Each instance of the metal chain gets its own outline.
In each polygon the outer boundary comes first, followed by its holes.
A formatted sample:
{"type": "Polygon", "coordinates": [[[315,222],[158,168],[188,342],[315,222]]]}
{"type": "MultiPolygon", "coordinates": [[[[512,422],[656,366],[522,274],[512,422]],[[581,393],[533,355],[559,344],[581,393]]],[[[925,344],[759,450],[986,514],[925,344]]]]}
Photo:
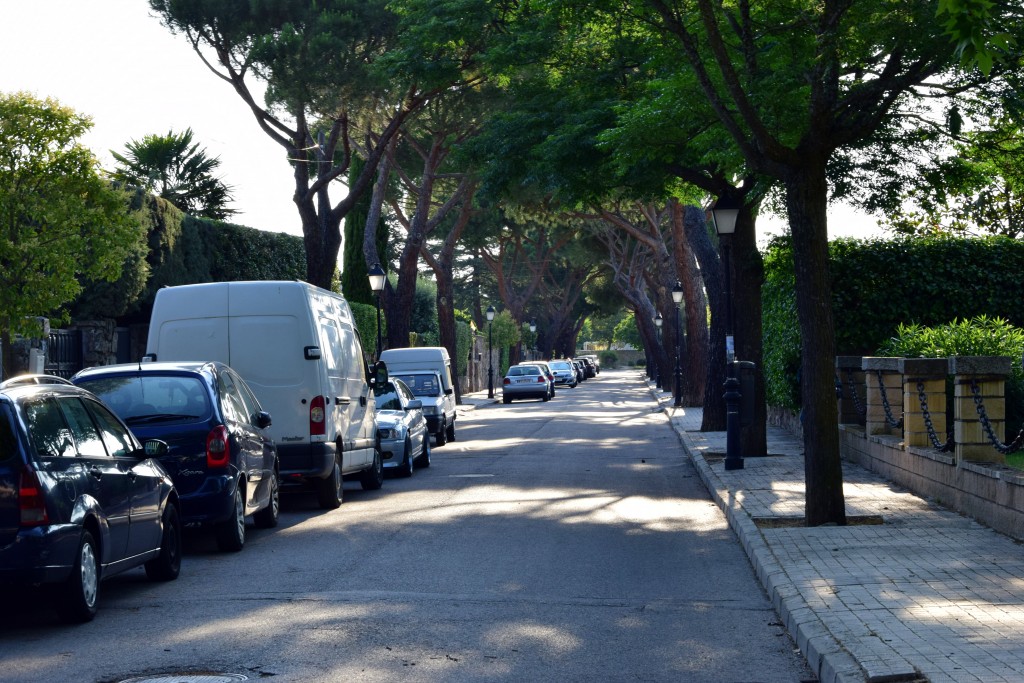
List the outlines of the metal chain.
{"type": "Polygon", "coordinates": [[[934,448],[942,452],[951,452],[954,447],[954,440],[952,431],[947,431],[947,439],[945,444],[941,443],[939,440],[932,421],[928,407],[924,384],[921,380],[917,384],[918,395],[926,428],[929,438],[932,443],[934,448]]]}
{"type": "Polygon", "coordinates": [[[852,371],[848,370],[846,372],[848,389],[851,395],[855,410],[858,415],[862,417],[866,416],[866,405],[862,404],[854,384],[852,371]]]}
{"type": "Polygon", "coordinates": [[[887,421],[889,425],[895,428],[902,428],[904,423],[902,416],[899,420],[894,419],[887,396],[883,375],[881,370],[876,371],[878,379],[881,397],[887,421]]]}
{"type": "Polygon", "coordinates": [[[1005,455],[1015,452],[1024,448],[1024,426],[1013,441],[1007,444],[1001,442],[992,427],[983,404],[983,400],[980,394],[980,388],[974,378],[971,378],[970,383],[973,397],[981,424],[989,440],[996,450],[1005,455]]]}

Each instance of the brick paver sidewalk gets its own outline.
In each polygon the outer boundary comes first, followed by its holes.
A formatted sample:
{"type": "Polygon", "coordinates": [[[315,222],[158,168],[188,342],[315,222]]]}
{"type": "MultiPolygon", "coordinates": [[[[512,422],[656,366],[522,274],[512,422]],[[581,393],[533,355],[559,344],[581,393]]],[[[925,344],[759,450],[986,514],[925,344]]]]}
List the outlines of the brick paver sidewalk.
{"type": "Polygon", "coordinates": [[[849,526],[808,528],[798,525],[803,515],[805,486],[802,442],[781,428],[769,427],[769,457],[744,459],[744,469],[725,471],[719,454],[725,452],[725,432],[700,433],[701,409],[671,407],[671,396],[655,393],[710,491],[727,515],[776,609],[821,681],[927,681],[931,683],[1024,682],[1024,548],[1015,541],[915,495],[858,466],[844,462],[844,488],[849,526]]]}

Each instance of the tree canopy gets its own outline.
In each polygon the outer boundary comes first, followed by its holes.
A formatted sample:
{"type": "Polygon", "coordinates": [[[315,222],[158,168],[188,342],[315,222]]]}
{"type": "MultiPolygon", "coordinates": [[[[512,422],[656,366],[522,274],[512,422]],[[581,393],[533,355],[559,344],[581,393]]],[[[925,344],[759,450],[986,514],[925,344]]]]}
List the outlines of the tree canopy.
{"type": "Polygon", "coordinates": [[[36,316],[51,314],[72,301],[81,290],[80,277],[112,280],[119,277],[122,265],[141,237],[140,226],[130,213],[128,193],[115,189],[102,176],[95,156],[78,141],[91,126],[91,120],[51,99],[39,99],[27,93],[0,94],[0,283],[0,332],[3,338],[4,368],[10,370],[11,335],[39,333],[36,316]]]}

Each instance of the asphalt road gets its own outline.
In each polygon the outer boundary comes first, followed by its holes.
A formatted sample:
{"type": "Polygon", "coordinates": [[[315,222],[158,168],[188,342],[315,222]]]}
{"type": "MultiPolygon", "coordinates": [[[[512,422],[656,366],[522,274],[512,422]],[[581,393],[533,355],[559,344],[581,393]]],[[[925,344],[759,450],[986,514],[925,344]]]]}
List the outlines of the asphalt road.
{"type": "Polygon", "coordinates": [[[488,404],[460,414],[456,441],[435,449],[433,465],[408,479],[388,479],[381,491],[367,492],[348,482],[340,510],[321,512],[309,493],[286,493],[279,527],[270,531],[250,528],[246,547],[237,554],[220,554],[207,534],[189,535],[180,579],[167,584],[148,583],[141,569],[103,583],[99,617],[88,625],[66,627],[30,592],[5,596],[0,623],[0,680],[7,682],[74,681],[111,683],[141,676],[169,682],[223,673],[285,681],[617,681],[798,682],[814,679],[776,617],[733,534],[683,454],[676,437],[635,371],[606,372],[574,389],[560,389],[554,400],[488,404]]]}

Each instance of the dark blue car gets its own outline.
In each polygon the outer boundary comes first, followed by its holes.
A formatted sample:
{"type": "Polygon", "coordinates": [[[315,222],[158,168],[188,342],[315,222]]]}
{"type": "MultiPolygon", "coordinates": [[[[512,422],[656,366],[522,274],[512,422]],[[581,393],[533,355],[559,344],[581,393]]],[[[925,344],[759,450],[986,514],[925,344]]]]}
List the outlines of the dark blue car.
{"type": "Polygon", "coordinates": [[[182,523],[213,528],[219,547],[225,551],[238,551],[245,545],[247,516],[251,515],[256,526],[266,528],[277,526],[279,507],[279,471],[276,447],[266,431],[272,421],[240,376],[225,364],[217,362],[156,362],[87,368],[72,377],[72,382],[95,393],[124,420],[139,438],[157,438],[167,443],[168,453],[159,460],[173,480],[180,496],[182,523]]]}
{"type": "Polygon", "coordinates": [[[13,378],[0,385],[0,583],[8,585],[46,585],[54,588],[55,607],[65,620],[79,622],[91,620],[96,614],[101,580],[141,565],[152,580],[176,579],[181,563],[181,531],[177,493],[170,478],[156,459],[167,449],[160,441],[147,441],[143,447],[123,422],[90,393],[57,377],[13,378]]]}

